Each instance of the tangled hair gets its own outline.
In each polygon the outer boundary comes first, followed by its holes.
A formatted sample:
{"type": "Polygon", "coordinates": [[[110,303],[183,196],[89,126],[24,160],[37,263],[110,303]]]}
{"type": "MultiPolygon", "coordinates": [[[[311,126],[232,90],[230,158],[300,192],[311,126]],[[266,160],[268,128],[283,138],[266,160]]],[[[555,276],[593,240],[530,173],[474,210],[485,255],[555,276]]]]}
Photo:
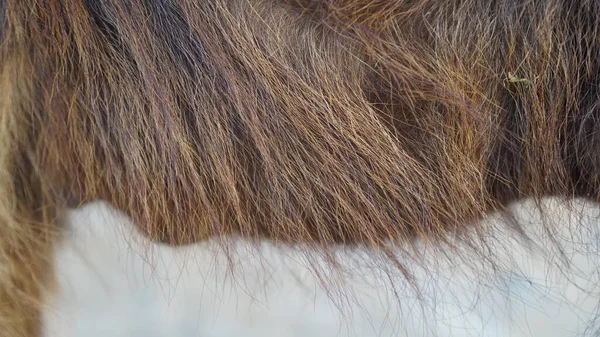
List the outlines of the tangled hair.
{"type": "Polygon", "coordinates": [[[442,241],[492,211],[501,210],[511,201],[545,196],[582,197],[598,201],[600,177],[600,2],[593,0],[487,1],[371,0],[0,0],[0,303],[0,331],[15,337],[36,335],[40,284],[51,279],[48,255],[60,227],[56,220],[67,207],[102,198],[123,211],[152,239],[176,245],[232,235],[319,247],[341,244],[376,247],[384,253],[397,245],[408,247],[417,238],[442,241]]]}

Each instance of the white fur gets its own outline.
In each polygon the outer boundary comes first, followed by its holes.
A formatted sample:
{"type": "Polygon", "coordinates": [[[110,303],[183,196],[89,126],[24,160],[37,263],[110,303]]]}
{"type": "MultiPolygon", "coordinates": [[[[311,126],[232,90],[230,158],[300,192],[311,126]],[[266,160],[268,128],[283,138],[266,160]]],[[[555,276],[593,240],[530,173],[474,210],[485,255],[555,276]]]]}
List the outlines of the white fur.
{"type": "MultiPolygon", "coordinates": [[[[232,270],[228,269],[226,254],[211,242],[175,248],[150,243],[136,231],[128,218],[102,202],[95,202],[69,212],[65,222],[67,229],[64,241],[57,247],[54,258],[59,291],[48,295],[42,334],[47,337],[164,336],[240,337],[431,336],[577,336],[594,332],[600,292],[598,229],[600,208],[577,201],[569,207],[554,198],[543,202],[548,209],[545,214],[555,226],[558,245],[552,243],[541,229],[541,215],[528,201],[515,205],[513,209],[533,240],[529,243],[507,229],[507,223],[501,216],[491,216],[479,225],[486,234],[486,242],[472,249],[460,242],[454,251],[421,241],[417,252],[403,253],[402,262],[414,276],[413,283],[408,282],[391,264],[370,265],[370,251],[335,248],[348,273],[344,283],[339,279],[330,279],[325,286],[312,273],[302,252],[293,248],[277,248],[267,242],[261,243],[260,255],[243,240],[234,240],[232,270]]],[[[326,270],[323,274],[335,277],[340,275],[326,270]]]]}

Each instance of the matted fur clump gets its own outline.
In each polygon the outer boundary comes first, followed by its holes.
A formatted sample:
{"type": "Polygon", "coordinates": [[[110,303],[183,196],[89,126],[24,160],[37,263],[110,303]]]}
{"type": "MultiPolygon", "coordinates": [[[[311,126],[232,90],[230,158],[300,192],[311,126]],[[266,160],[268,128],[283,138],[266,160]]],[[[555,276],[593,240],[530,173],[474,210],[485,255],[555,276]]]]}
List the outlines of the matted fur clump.
{"type": "Polygon", "coordinates": [[[0,0],[0,140],[0,274],[0,330],[8,336],[32,336],[36,330],[38,285],[48,279],[48,256],[57,227],[54,220],[66,206],[103,198],[128,214],[151,238],[175,244],[198,241],[213,236],[239,235],[326,247],[338,242],[386,248],[421,237],[440,240],[515,199],[548,195],[581,196],[597,200],[600,169],[599,116],[600,2],[589,0],[495,1],[323,0],[0,0]]]}

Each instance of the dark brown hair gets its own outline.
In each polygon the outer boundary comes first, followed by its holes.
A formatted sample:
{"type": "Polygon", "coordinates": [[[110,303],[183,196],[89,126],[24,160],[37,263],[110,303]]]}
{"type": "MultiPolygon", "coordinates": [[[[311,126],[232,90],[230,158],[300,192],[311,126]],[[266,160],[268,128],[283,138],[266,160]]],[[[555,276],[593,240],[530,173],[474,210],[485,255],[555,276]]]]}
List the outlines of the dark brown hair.
{"type": "Polygon", "coordinates": [[[49,270],[47,256],[57,232],[56,219],[66,206],[103,198],[127,213],[151,239],[177,244],[201,240],[211,236],[238,235],[325,247],[335,243],[376,246],[384,250],[423,236],[443,241],[447,232],[459,232],[468,224],[516,199],[552,195],[598,199],[600,164],[599,122],[600,2],[589,0],[491,1],[351,0],[0,0],[0,166],[0,330],[16,337],[35,335],[39,283],[49,270]]]}

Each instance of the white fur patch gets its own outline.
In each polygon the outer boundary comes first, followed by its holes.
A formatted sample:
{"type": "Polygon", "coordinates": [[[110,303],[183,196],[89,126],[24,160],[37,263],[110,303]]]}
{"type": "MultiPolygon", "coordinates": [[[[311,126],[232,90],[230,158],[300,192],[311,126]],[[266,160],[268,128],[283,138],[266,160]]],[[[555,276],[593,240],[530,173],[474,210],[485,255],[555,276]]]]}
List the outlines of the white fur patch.
{"type": "Polygon", "coordinates": [[[47,337],[153,336],[192,337],[239,337],[432,336],[578,336],[598,330],[595,322],[600,296],[598,228],[600,208],[577,201],[568,207],[553,198],[543,202],[548,209],[544,214],[555,226],[555,245],[540,227],[541,214],[527,201],[513,207],[533,241],[527,242],[508,230],[501,217],[495,216],[481,224],[487,240],[475,253],[465,244],[459,244],[452,253],[449,249],[420,244],[420,264],[406,256],[402,262],[414,276],[411,284],[392,265],[369,266],[368,251],[339,251],[340,258],[348,272],[344,283],[329,279],[326,288],[307,266],[305,257],[293,248],[277,248],[264,241],[259,255],[243,241],[237,240],[233,247],[233,261],[227,261],[225,253],[210,242],[175,248],[150,243],[136,231],[128,218],[102,202],[95,202],[69,212],[66,219],[67,233],[64,241],[57,247],[54,258],[59,291],[49,295],[43,319],[43,335],[47,337]]]}

